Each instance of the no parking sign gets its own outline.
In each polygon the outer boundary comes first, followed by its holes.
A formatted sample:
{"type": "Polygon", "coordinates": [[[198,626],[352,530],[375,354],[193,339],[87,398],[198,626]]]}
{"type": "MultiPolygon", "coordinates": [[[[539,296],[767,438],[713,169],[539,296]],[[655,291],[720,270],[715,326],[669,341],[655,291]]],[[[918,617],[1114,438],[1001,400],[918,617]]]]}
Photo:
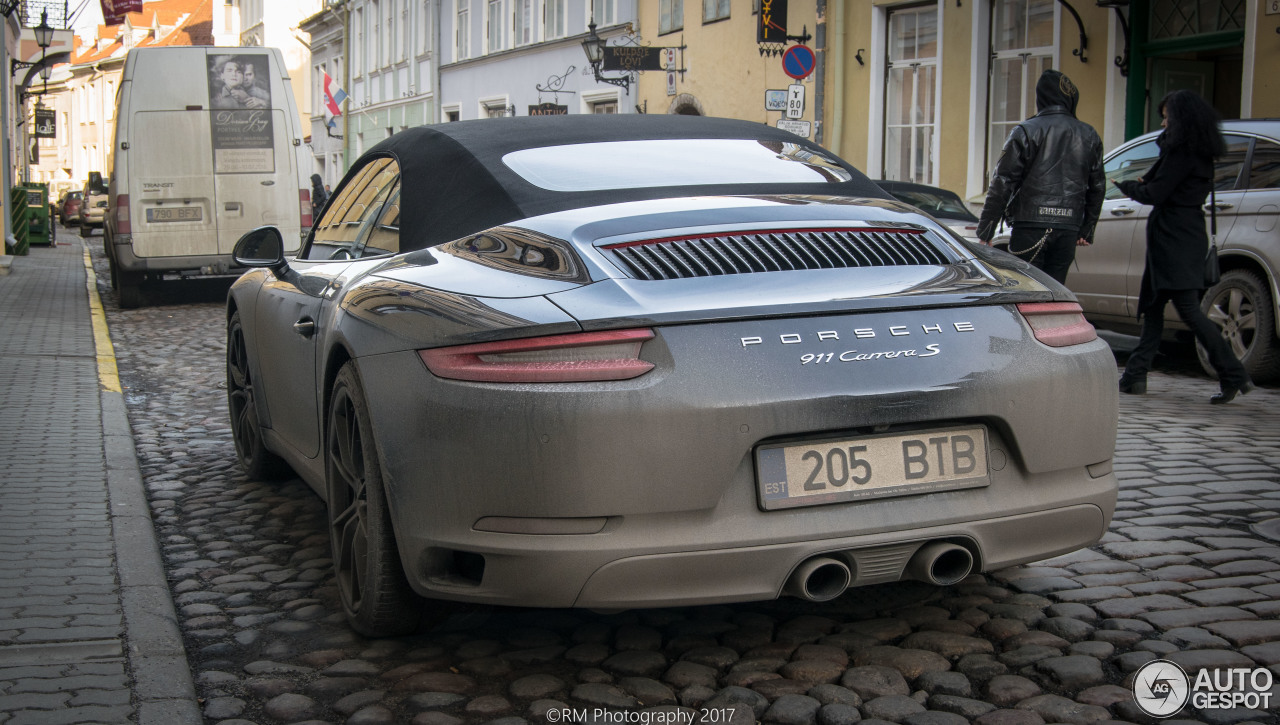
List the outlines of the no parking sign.
{"type": "Polygon", "coordinates": [[[788,48],[784,53],[782,58],[783,70],[789,76],[798,80],[805,78],[813,72],[816,64],[816,58],[813,50],[804,45],[795,45],[788,48]]]}

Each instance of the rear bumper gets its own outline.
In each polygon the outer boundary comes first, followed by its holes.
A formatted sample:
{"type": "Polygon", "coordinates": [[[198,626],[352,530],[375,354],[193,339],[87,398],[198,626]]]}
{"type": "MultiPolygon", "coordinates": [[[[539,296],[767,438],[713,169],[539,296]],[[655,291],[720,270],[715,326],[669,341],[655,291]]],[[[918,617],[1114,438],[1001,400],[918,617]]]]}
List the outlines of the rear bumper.
{"type": "Polygon", "coordinates": [[[119,270],[128,273],[137,273],[155,276],[165,273],[181,274],[183,276],[238,276],[243,273],[245,268],[236,266],[232,255],[204,255],[153,257],[138,257],[134,253],[132,244],[115,242],[113,238],[111,243],[113,257],[119,270]]]}
{"type": "Polygon", "coordinates": [[[733,322],[659,328],[642,355],[657,367],[639,379],[605,383],[504,385],[450,381],[432,377],[413,350],[357,359],[388,485],[396,535],[408,578],[419,593],[438,598],[527,606],[643,607],[776,598],[794,567],[814,555],[836,553],[853,563],[855,585],[901,578],[901,565],[864,579],[856,550],[906,558],[922,543],[943,539],[966,546],[983,570],[1044,558],[1092,544],[1104,534],[1115,505],[1114,453],[1117,399],[1114,357],[1103,341],[1052,350],[1032,340],[1017,313],[1002,307],[733,322]],[[765,511],[758,490],[754,451],[759,444],[789,439],[940,428],[979,424],[987,429],[990,484],[982,487],[765,511]],[[896,356],[841,363],[800,362],[823,349],[817,331],[878,330],[877,337],[837,341],[865,351],[938,348],[934,355],[896,356]],[[484,562],[482,578],[453,565],[460,557],[484,562]],[[887,336],[901,325],[931,332],[887,336]]]}

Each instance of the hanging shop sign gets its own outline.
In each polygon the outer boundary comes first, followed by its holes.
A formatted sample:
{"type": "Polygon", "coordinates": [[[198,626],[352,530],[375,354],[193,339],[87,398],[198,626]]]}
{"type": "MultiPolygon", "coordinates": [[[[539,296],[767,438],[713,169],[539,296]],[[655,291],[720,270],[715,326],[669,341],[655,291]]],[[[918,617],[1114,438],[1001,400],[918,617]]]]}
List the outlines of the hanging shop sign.
{"type": "Polygon", "coordinates": [[[110,26],[122,23],[126,14],[142,12],[143,0],[101,0],[101,7],[104,24],[110,26]]]}
{"type": "Polygon", "coordinates": [[[787,0],[761,0],[756,27],[757,31],[757,43],[785,43],[787,39],[787,0]]]}
{"type": "Polygon", "coordinates": [[[37,108],[34,115],[35,127],[34,136],[37,138],[56,138],[56,120],[55,111],[52,109],[37,108]]]}
{"type": "Polygon", "coordinates": [[[624,46],[604,46],[603,51],[603,70],[628,72],[643,71],[657,71],[665,69],[666,48],[649,46],[624,46]]]}
{"type": "Polygon", "coordinates": [[[548,102],[528,106],[528,116],[568,115],[568,106],[548,102]]]}

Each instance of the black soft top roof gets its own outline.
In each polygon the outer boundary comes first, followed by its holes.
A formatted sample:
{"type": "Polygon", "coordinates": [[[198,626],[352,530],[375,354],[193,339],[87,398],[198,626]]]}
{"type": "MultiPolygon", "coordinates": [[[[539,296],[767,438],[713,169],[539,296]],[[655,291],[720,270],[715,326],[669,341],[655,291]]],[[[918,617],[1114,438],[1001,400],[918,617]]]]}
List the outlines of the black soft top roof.
{"type": "MultiPolygon", "coordinates": [[[[545,213],[626,201],[704,195],[817,194],[839,196],[891,198],[862,173],[819,146],[793,134],[761,124],[732,119],[668,115],[581,115],[484,119],[418,127],[401,132],[369,149],[356,164],[357,168],[372,157],[393,156],[401,169],[401,249],[420,249],[456,239],[496,226],[545,213]],[[794,182],[650,187],[567,192],[547,190],[529,183],[502,162],[504,155],[524,149],[587,143],[653,139],[747,139],[795,144],[832,160],[851,174],[850,181],[818,184],[794,182]]],[[[677,179],[682,169],[672,168],[672,177],[677,179]]]]}

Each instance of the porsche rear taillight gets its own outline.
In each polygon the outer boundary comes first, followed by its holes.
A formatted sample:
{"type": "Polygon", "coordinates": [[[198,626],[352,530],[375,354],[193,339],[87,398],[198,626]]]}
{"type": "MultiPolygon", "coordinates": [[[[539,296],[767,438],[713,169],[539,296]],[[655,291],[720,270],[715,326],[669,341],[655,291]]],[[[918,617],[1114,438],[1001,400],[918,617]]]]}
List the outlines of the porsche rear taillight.
{"type": "Polygon", "coordinates": [[[299,189],[300,219],[300,226],[304,229],[308,228],[312,226],[312,209],[310,201],[310,193],[308,189],[299,189]]]}
{"type": "Polygon", "coordinates": [[[129,196],[126,194],[116,196],[115,217],[115,229],[117,235],[124,235],[131,234],[131,226],[129,206],[129,196]]]}
{"type": "Polygon", "coordinates": [[[647,372],[655,366],[639,358],[640,350],[644,342],[655,337],[649,328],[569,334],[474,344],[418,351],[430,371],[438,377],[469,381],[511,383],[604,381],[632,379],[647,372]]]}
{"type": "Polygon", "coordinates": [[[1023,303],[1017,305],[1018,311],[1029,324],[1037,340],[1044,344],[1054,347],[1061,347],[1086,343],[1097,339],[1096,329],[1084,318],[1080,304],[1072,302],[1053,302],[1051,303],[1023,303]]]}

